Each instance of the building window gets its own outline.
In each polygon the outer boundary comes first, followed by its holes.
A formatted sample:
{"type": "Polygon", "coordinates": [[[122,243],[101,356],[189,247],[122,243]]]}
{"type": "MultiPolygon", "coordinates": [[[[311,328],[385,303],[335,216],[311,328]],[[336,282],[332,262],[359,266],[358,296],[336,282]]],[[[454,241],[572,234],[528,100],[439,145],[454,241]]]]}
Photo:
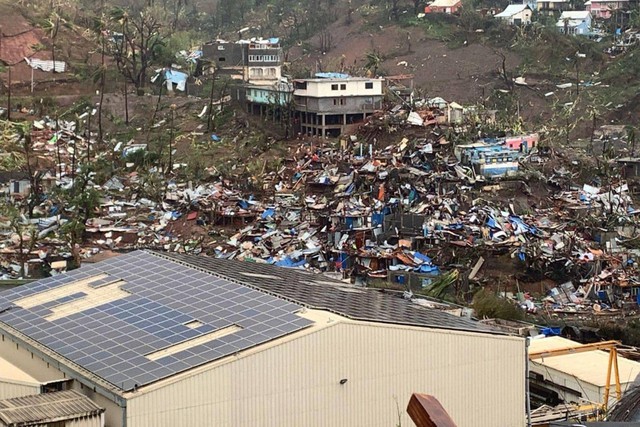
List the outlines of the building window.
{"type": "Polygon", "coordinates": [[[332,84],[331,86],[331,90],[338,90],[338,84],[332,84]]]}
{"type": "Polygon", "coordinates": [[[366,82],[365,85],[365,89],[373,89],[373,83],[371,82],[366,82]]]}
{"type": "Polygon", "coordinates": [[[295,89],[304,90],[308,89],[307,88],[307,82],[294,82],[294,85],[295,89]]]}
{"type": "Polygon", "coordinates": [[[225,62],[226,60],[226,58],[224,57],[219,57],[218,60],[220,62],[225,62]]]}
{"type": "Polygon", "coordinates": [[[340,90],[346,90],[346,84],[341,84],[340,86],[340,90]]]}
{"type": "Polygon", "coordinates": [[[271,76],[276,76],[276,69],[272,67],[270,68],[268,68],[268,75],[271,76]]]}
{"type": "Polygon", "coordinates": [[[346,105],[346,99],[342,98],[340,100],[340,105],[346,105]]]}

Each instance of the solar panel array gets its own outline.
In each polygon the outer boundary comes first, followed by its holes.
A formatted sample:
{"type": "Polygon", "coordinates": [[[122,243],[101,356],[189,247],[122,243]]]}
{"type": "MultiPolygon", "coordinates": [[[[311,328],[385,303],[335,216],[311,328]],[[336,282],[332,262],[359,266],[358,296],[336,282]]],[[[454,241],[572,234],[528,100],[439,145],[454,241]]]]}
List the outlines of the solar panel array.
{"type": "Polygon", "coordinates": [[[316,309],[331,311],[345,317],[358,320],[399,324],[426,326],[436,328],[493,333],[497,331],[467,318],[455,316],[444,311],[420,306],[402,298],[402,294],[377,289],[348,287],[343,283],[323,276],[294,269],[278,267],[266,264],[255,264],[239,261],[218,259],[210,257],[171,253],[158,253],[158,256],[177,260],[213,273],[219,277],[236,278],[251,286],[316,309]]]}
{"type": "Polygon", "coordinates": [[[295,314],[301,306],[248,287],[231,282],[149,253],[138,251],[54,277],[45,279],[0,293],[0,320],[52,350],[123,390],[145,385],[214,360],[224,357],[310,326],[312,322],[295,314]],[[121,288],[131,295],[50,321],[45,319],[54,307],[86,297],[85,293],[79,292],[26,309],[18,306],[14,303],[26,297],[105,273],[109,276],[89,283],[88,287],[97,288],[122,280],[126,282],[121,288]],[[150,360],[147,355],[172,346],[233,325],[240,326],[241,330],[168,356],[150,360]]]}

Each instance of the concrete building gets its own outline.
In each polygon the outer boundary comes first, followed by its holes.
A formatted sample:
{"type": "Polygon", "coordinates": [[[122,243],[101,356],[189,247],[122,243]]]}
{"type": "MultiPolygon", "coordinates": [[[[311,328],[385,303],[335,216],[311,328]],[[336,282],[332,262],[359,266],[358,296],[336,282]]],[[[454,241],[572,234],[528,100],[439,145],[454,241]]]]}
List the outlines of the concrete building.
{"type": "Polygon", "coordinates": [[[222,40],[218,40],[212,43],[204,45],[201,61],[210,63],[215,66],[217,73],[229,76],[234,79],[258,85],[269,84],[280,79],[283,56],[282,50],[278,38],[262,39],[242,40],[233,43],[222,40]]]}
{"type": "Polygon", "coordinates": [[[536,10],[541,13],[548,14],[552,14],[566,10],[570,9],[571,5],[569,0],[541,0],[536,2],[536,10]]]}
{"type": "Polygon", "coordinates": [[[496,18],[502,19],[512,25],[522,25],[531,24],[532,10],[527,4],[513,4],[506,7],[504,11],[500,13],[495,15],[496,18]]]}
{"type": "Polygon", "coordinates": [[[47,427],[104,427],[104,409],[98,406],[87,397],[75,391],[61,391],[43,394],[0,400],[0,427],[34,427],[38,426],[47,427]]]}
{"type": "Polygon", "coordinates": [[[0,171],[0,195],[14,197],[23,197],[27,196],[30,190],[30,182],[28,174],[23,172],[10,172],[0,171]]]}
{"type": "Polygon", "coordinates": [[[319,78],[294,80],[294,100],[300,131],[304,134],[320,136],[338,136],[346,126],[362,121],[376,110],[382,108],[383,92],[383,80],[377,79],[350,77],[346,75],[329,73],[324,74],[315,74],[319,78]]]}
{"type": "Polygon", "coordinates": [[[277,38],[259,39],[243,40],[233,43],[221,40],[203,46],[203,56],[201,62],[210,63],[215,66],[216,73],[228,76],[238,81],[233,92],[235,99],[245,105],[248,112],[265,117],[270,114],[274,120],[289,120],[291,115],[289,109],[291,100],[292,86],[282,75],[281,66],[284,59],[282,49],[277,38]]]}
{"type": "Polygon", "coordinates": [[[627,9],[629,8],[630,0],[590,0],[585,3],[585,7],[587,11],[589,11],[594,18],[608,19],[612,17],[612,12],[616,10],[627,9]]]}
{"type": "Polygon", "coordinates": [[[562,33],[573,35],[587,35],[591,33],[592,23],[592,17],[590,11],[563,11],[555,27],[562,33]]]}
{"type": "Polygon", "coordinates": [[[0,386],[2,393],[30,393],[40,386],[80,392],[105,409],[106,427],[356,426],[383,427],[411,421],[397,409],[405,407],[413,391],[436,395],[460,427],[495,427],[497,416],[502,427],[522,427],[525,417],[525,339],[503,335],[465,318],[415,304],[396,295],[353,286],[318,275],[268,265],[213,259],[207,257],[137,251],[0,293],[0,360],[12,373],[0,386]]]}

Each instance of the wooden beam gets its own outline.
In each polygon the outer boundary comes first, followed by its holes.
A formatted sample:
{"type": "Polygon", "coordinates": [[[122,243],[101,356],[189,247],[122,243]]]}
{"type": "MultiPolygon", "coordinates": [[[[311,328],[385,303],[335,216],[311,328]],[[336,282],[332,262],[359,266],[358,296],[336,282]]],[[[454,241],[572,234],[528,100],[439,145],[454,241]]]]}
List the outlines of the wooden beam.
{"type": "Polygon", "coordinates": [[[407,412],[417,427],[456,427],[455,423],[437,399],[433,396],[426,394],[414,393],[411,397],[407,408],[407,412]]]}
{"type": "Polygon", "coordinates": [[[552,350],[548,350],[529,353],[528,357],[531,360],[541,359],[547,357],[559,356],[569,354],[574,354],[598,350],[608,350],[613,349],[622,342],[617,341],[604,341],[596,343],[586,344],[574,347],[565,347],[552,350]]]}

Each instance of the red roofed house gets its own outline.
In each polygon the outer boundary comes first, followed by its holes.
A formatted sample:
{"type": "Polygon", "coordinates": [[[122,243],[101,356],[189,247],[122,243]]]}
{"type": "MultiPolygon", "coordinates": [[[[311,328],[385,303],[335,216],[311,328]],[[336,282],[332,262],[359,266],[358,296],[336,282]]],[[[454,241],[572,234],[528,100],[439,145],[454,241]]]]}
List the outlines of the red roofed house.
{"type": "Polygon", "coordinates": [[[461,0],[436,0],[425,7],[425,13],[440,13],[453,14],[457,13],[462,6],[461,0]]]}

